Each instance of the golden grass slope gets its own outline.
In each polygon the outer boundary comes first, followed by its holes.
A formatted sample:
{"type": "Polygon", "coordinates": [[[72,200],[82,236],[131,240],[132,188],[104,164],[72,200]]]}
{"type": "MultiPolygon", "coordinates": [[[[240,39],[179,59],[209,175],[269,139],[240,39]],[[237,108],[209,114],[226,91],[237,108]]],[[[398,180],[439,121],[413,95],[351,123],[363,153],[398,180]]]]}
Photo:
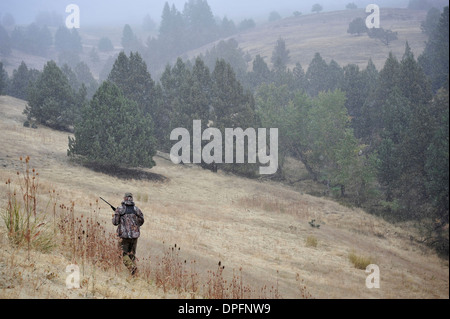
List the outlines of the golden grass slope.
{"type": "MultiPolygon", "coordinates": [[[[392,225],[361,210],[344,207],[329,199],[305,195],[303,191],[274,182],[250,180],[220,172],[216,174],[194,166],[178,166],[160,157],[155,158],[157,165],[150,171],[166,176],[168,180],[161,183],[134,179],[126,180],[95,172],[70,162],[66,156],[68,135],[41,126],[37,129],[23,128],[25,102],[6,96],[0,96],[0,130],[2,134],[2,146],[0,150],[0,207],[5,208],[7,188],[4,181],[15,176],[21,156],[30,156],[32,164],[39,172],[42,191],[58,190],[58,201],[65,203],[75,202],[76,213],[89,212],[89,205],[102,196],[115,205],[119,204],[124,192],[131,191],[146,217],[137,251],[138,257],[157,261],[162,255],[163,247],[176,244],[183,249],[181,258],[189,262],[195,260],[199,278],[207,278],[208,270],[215,269],[219,260],[225,266],[224,276],[229,278],[242,267],[243,279],[256,288],[277,285],[282,298],[299,298],[310,295],[316,298],[449,298],[449,275],[448,262],[440,259],[431,251],[417,242],[418,234],[406,225],[392,225]],[[367,274],[353,265],[349,258],[350,254],[373,261],[380,267],[381,289],[367,289],[365,283],[367,274]],[[312,228],[309,223],[313,218],[320,228],[312,228]]],[[[0,297],[7,298],[85,298],[99,297],[120,298],[185,298],[191,295],[165,292],[139,279],[131,281],[126,274],[115,276],[90,267],[84,279],[96,283],[94,288],[88,285],[81,291],[66,291],[64,284],[67,262],[57,250],[50,254],[34,253],[31,262],[7,246],[2,229],[2,250],[0,257],[0,297]],[[30,280],[24,280],[24,274],[28,274],[30,280]]],[[[109,230],[113,231],[110,208],[105,205],[99,213],[109,230]]]]}
{"type": "MultiPolygon", "coordinates": [[[[369,38],[366,34],[358,36],[347,33],[349,23],[354,19],[360,17],[364,19],[368,16],[363,9],[328,12],[291,17],[265,24],[231,37],[238,41],[240,49],[254,57],[259,54],[271,66],[270,60],[275,46],[280,37],[284,39],[291,58],[288,67],[292,69],[298,61],[306,71],[314,55],[317,51],[328,63],[333,59],[342,67],[350,63],[355,64],[362,68],[366,67],[370,57],[379,71],[391,52],[400,59],[404,53],[406,40],[417,58],[423,51],[427,38],[421,31],[420,23],[426,19],[426,11],[419,11],[406,9],[380,8],[380,27],[391,30],[398,33],[398,40],[394,41],[387,47],[378,40],[369,38]]],[[[205,52],[214,44],[210,44],[199,49],[189,52],[188,56],[192,57],[205,52]]]]}

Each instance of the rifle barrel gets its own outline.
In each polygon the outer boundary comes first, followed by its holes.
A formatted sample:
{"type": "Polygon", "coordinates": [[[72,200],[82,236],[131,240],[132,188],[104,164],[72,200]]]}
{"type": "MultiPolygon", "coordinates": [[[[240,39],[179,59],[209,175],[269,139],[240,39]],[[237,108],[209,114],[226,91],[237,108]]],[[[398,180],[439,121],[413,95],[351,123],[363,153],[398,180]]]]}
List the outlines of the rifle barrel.
{"type": "Polygon", "coordinates": [[[101,197],[99,198],[101,199],[111,207],[114,212],[116,209],[116,208],[104,199],[101,197]]]}

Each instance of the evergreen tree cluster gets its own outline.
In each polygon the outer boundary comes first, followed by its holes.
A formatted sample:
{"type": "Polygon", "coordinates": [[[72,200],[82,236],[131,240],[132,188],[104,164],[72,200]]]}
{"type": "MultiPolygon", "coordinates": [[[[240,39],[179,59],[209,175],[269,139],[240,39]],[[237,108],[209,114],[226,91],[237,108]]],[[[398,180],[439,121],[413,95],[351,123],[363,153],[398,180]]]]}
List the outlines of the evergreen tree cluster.
{"type": "Polygon", "coordinates": [[[61,25],[53,35],[47,25],[42,25],[35,22],[27,26],[16,26],[9,32],[4,26],[0,25],[0,54],[5,55],[9,55],[12,49],[16,49],[26,53],[46,57],[53,44],[59,52],[70,52],[74,54],[82,53],[82,45],[81,38],[75,28],[70,30],[61,25]]]}
{"type": "MultiPolygon", "coordinates": [[[[213,70],[209,69],[201,58],[197,58],[192,67],[179,58],[174,66],[167,66],[162,76],[158,91],[160,94],[154,114],[161,149],[169,151],[172,143],[169,139],[170,133],[174,128],[185,128],[192,133],[193,120],[201,120],[202,126],[202,131],[208,127],[218,128],[224,137],[225,128],[241,128],[258,127],[258,121],[255,111],[255,104],[253,95],[240,84],[232,67],[222,59],[217,60],[213,70]]],[[[220,164],[220,168],[237,173],[249,176],[254,176],[257,168],[253,165],[220,164]]]]}
{"type": "Polygon", "coordinates": [[[6,93],[9,95],[17,98],[26,100],[28,95],[28,91],[31,86],[37,81],[41,72],[35,69],[29,69],[26,64],[22,61],[18,68],[14,70],[11,79],[8,79],[6,90],[6,93]]]}
{"type": "MultiPolygon", "coordinates": [[[[403,57],[399,60],[391,54],[379,72],[370,60],[365,70],[351,64],[342,68],[332,60],[328,65],[317,52],[305,73],[299,64],[291,71],[275,66],[271,70],[261,57],[257,56],[253,62],[253,70],[247,74],[246,86],[255,90],[257,113],[265,127],[278,127],[280,131],[280,157],[292,156],[302,161],[312,177],[316,180],[325,184],[334,195],[395,219],[427,220],[427,235],[434,247],[448,255],[448,238],[442,230],[448,225],[448,110],[448,62],[449,58],[448,21],[448,6],[443,11],[431,34],[423,54],[416,60],[407,42],[403,57]]],[[[282,172],[284,160],[279,160],[282,172]]],[[[279,50],[273,50],[275,56],[279,50]]]]}
{"type": "Polygon", "coordinates": [[[57,30],[55,34],[54,39],[55,46],[58,51],[63,52],[81,53],[83,48],[81,38],[76,28],[69,29],[64,26],[60,26],[57,30]]]}
{"type": "Polygon", "coordinates": [[[28,88],[27,93],[28,104],[24,111],[29,121],[35,121],[53,128],[61,130],[70,130],[78,116],[80,109],[86,98],[86,94],[85,89],[81,89],[77,92],[73,90],[69,83],[68,79],[54,61],[50,61],[45,65],[43,70],[36,81],[28,88]]]}
{"type": "MultiPolygon", "coordinates": [[[[155,71],[158,70],[158,66],[164,65],[169,61],[174,60],[183,53],[219,39],[228,37],[234,34],[238,31],[256,26],[253,20],[247,20],[236,26],[234,22],[226,17],[220,20],[215,19],[207,0],[190,0],[185,3],[183,10],[179,11],[174,4],[170,5],[166,1],[162,14],[158,37],[151,37],[147,39],[145,48],[142,48],[143,55],[146,61],[150,62],[155,71]]],[[[136,50],[136,45],[132,46],[123,43],[125,51],[130,50],[136,50]]],[[[131,40],[133,36],[129,31],[124,29],[124,37],[131,40]]]]}
{"type": "Polygon", "coordinates": [[[257,55],[252,62],[252,70],[246,73],[242,78],[242,82],[245,87],[254,91],[263,84],[268,84],[272,83],[278,86],[287,85],[291,91],[301,90],[312,96],[316,96],[321,91],[333,90],[340,87],[343,81],[344,75],[344,69],[339,66],[333,59],[328,63],[323,59],[320,53],[316,53],[307,70],[305,71],[300,63],[296,63],[294,68],[291,70],[286,66],[290,61],[289,51],[283,38],[279,38],[276,44],[271,57],[272,67],[271,69],[260,55],[257,55]]]}
{"type": "Polygon", "coordinates": [[[33,23],[25,27],[20,26],[16,26],[10,35],[11,47],[12,48],[23,51],[27,53],[42,56],[46,56],[50,47],[53,43],[53,37],[48,27],[46,26],[40,26],[35,23],[33,23]]]}

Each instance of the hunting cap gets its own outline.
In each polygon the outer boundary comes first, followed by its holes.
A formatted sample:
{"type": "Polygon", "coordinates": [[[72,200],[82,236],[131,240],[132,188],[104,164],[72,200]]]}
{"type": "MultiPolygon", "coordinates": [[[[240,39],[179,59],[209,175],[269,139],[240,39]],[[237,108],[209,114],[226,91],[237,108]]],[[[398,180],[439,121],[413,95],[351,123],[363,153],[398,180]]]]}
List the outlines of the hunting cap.
{"type": "Polygon", "coordinates": [[[128,192],[124,194],[126,195],[123,197],[133,197],[132,193],[128,192]]]}

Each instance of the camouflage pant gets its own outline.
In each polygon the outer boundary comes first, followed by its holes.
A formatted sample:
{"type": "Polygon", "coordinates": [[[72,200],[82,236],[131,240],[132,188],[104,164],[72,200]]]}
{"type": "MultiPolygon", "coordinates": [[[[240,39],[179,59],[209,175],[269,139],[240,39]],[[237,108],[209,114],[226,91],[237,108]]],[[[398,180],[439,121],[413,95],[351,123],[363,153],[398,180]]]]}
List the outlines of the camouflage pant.
{"type": "Polygon", "coordinates": [[[136,250],[137,244],[138,239],[136,238],[137,239],[122,238],[120,243],[123,253],[123,261],[125,265],[133,275],[135,273],[137,269],[135,261],[136,250]]]}

